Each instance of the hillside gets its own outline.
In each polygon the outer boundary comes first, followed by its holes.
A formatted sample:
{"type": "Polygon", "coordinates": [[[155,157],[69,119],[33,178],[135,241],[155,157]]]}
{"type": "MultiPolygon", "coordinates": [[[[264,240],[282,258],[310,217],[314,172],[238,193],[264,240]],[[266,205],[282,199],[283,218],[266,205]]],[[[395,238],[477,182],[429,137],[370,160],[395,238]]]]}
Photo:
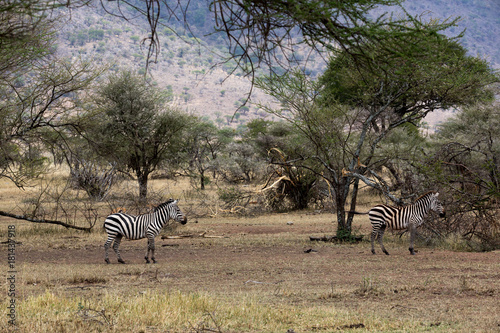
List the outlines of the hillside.
{"type": "MultiPolygon", "coordinates": [[[[151,66],[151,75],[153,83],[172,91],[174,95],[173,105],[194,114],[208,117],[221,126],[228,125],[236,110],[247,97],[250,90],[250,81],[239,73],[229,74],[233,64],[221,66],[213,66],[222,60],[223,47],[210,46],[206,42],[197,40],[182,30],[177,31],[177,35],[165,28],[160,30],[161,49],[156,63],[151,66]]],[[[58,52],[64,56],[77,57],[90,57],[97,62],[112,64],[111,70],[130,68],[144,73],[146,62],[146,51],[140,42],[147,34],[146,24],[137,20],[130,22],[108,15],[100,8],[91,8],[85,7],[73,11],[59,34],[58,52]]],[[[257,117],[261,118],[268,116],[250,105],[235,116],[230,126],[235,127],[257,117]]],[[[251,96],[253,101],[264,101],[270,98],[255,88],[251,96]]]]}
{"type": "MultiPolygon", "coordinates": [[[[204,2],[194,0],[192,17],[191,30],[187,31],[182,23],[172,23],[176,33],[164,27],[160,27],[160,52],[156,64],[152,65],[151,73],[153,82],[161,87],[171,90],[174,96],[173,104],[196,115],[207,117],[220,126],[230,126],[234,128],[247,122],[251,119],[271,117],[251,104],[234,114],[236,110],[247,97],[250,91],[250,81],[238,71],[232,73],[235,64],[230,62],[221,64],[227,52],[223,36],[209,34],[214,21],[204,2]]],[[[127,21],[109,14],[97,3],[94,7],[85,7],[72,11],[70,16],[65,13],[66,20],[59,34],[58,51],[62,55],[76,57],[91,57],[98,62],[113,64],[112,69],[125,68],[133,68],[138,71],[144,71],[147,51],[140,41],[148,35],[146,22],[137,18],[127,21]]],[[[428,0],[423,1],[407,0],[406,7],[411,14],[427,13],[425,17],[443,18],[453,16],[459,16],[463,18],[458,27],[450,29],[450,34],[455,34],[466,28],[466,33],[461,43],[469,49],[470,54],[485,57],[496,67],[500,67],[500,51],[498,44],[500,29],[500,4],[495,0],[476,1],[428,0]]],[[[312,55],[308,61],[308,67],[313,74],[320,74],[324,67],[324,61],[319,55],[312,55]]],[[[251,96],[251,102],[271,102],[270,98],[261,91],[254,89],[251,96]]],[[[434,115],[429,121],[431,127],[447,116],[434,115]]],[[[133,12],[127,14],[132,17],[133,12]]]]}
{"type": "Polygon", "coordinates": [[[450,28],[449,36],[454,36],[461,32],[465,29],[465,35],[460,41],[463,46],[468,49],[470,55],[487,59],[494,68],[500,68],[500,1],[496,0],[406,0],[405,7],[409,13],[415,15],[424,13],[429,18],[433,18],[444,19],[452,17],[462,17],[457,27],[450,28]]]}

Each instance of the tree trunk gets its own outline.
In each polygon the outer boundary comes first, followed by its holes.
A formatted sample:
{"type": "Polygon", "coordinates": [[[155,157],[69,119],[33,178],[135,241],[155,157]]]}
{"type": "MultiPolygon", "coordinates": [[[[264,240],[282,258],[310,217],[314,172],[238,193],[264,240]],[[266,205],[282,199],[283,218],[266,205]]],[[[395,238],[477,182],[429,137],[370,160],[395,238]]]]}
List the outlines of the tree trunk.
{"type": "Polygon", "coordinates": [[[138,174],[139,194],[139,199],[142,201],[146,201],[148,192],[148,179],[149,173],[140,173],[142,174],[138,174]]]}
{"type": "Polygon", "coordinates": [[[201,172],[200,175],[200,189],[203,190],[205,189],[205,179],[204,172],[201,172]]]}
{"type": "Polygon", "coordinates": [[[350,188],[343,183],[338,184],[335,192],[337,213],[337,221],[338,225],[337,230],[337,238],[341,240],[350,238],[351,234],[351,220],[346,219],[345,209],[346,197],[345,190],[350,188]]]}
{"type": "Polygon", "coordinates": [[[301,209],[306,209],[308,206],[308,195],[311,186],[308,184],[301,184],[300,182],[296,185],[290,185],[293,186],[290,193],[293,199],[294,209],[303,210],[301,209]]]}
{"type": "Polygon", "coordinates": [[[359,187],[359,179],[356,179],[354,183],[352,191],[351,198],[350,212],[348,214],[347,219],[347,223],[349,226],[351,230],[352,228],[352,223],[354,215],[355,214],[351,212],[354,212],[356,208],[358,191],[359,187]]]}

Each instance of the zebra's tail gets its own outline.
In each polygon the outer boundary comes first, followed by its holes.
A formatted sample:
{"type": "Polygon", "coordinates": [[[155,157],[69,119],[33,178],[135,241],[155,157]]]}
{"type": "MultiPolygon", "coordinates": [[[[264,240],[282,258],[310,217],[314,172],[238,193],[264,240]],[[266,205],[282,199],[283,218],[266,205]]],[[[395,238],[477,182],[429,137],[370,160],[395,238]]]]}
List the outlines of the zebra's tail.
{"type": "Polygon", "coordinates": [[[365,215],[369,213],[370,212],[363,212],[351,211],[347,211],[347,213],[349,213],[357,215],[365,215]]]}

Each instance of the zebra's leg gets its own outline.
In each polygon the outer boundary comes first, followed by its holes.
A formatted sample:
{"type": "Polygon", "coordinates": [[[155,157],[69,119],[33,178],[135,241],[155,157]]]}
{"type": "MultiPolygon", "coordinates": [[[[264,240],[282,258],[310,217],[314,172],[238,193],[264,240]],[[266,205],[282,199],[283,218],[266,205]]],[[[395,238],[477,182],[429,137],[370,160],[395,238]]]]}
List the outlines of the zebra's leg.
{"type": "Polygon", "coordinates": [[[122,238],[122,235],[118,234],[115,238],[115,240],[113,245],[113,249],[115,252],[117,256],[119,264],[120,263],[125,264],[125,262],[121,257],[119,250],[119,246],[122,238]]]}
{"type": "Polygon", "coordinates": [[[151,252],[151,259],[153,263],[156,263],[155,256],[154,257],[155,247],[154,236],[150,236],[152,237],[148,237],[148,247],[145,259],[146,259],[146,263],[150,263],[149,259],[148,258],[150,250],[151,252]]]}
{"type": "Polygon", "coordinates": [[[148,245],[146,255],[145,257],[146,263],[150,263],[149,256],[150,251],[152,254],[151,258],[154,264],[155,263],[156,263],[154,256],[154,236],[148,236],[148,245]]]}
{"type": "Polygon", "coordinates": [[[104,245],[105,251],[105,261],[108,265],[110,263],[109,258],[109,249],[114,239],[115,238],[110,235],[108,235],[108,238],[104,245]]]}
{"type": "Polygon", "coordinates": [[[146,253],[145,257],[146,263],[150,263],[149,256],[150,248],[149,243],[150,245],[150,241],[148,238],[148,244],[146,253]]]}
{"type": "Polygon", "coordinates": [[[389,255],[388,251],[385,248],[383,244],[383,237],[385,232],[386,226],[384,223],[380,228],[378,234],[379,239],[379,243],[383,252],[387,255],[389,255]]]}
{"type": "Polygon", "coordinates": [[[409,226],[410,236],[410,245],[409,250],[411,255],[415,255],[414,247],[414,243],[416,232],[416,228],[414,224],[412,223],[411,222],[409,226]]]}
{"type": "Polygon", "coordinates": [[[371,250],[372,254],[376,254],[374,246],[374,241],[378,234],[378,230],[375,230],[375,227],[372,231],[371,236],[371,250]]]}

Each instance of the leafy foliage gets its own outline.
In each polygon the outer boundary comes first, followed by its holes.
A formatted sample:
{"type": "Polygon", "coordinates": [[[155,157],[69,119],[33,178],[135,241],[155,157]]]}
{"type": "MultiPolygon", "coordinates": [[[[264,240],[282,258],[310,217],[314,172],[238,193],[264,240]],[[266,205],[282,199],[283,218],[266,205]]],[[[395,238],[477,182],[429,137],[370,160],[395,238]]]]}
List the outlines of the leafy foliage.
{"type": "Polygon", "coordinates": [[[498,221],[500,190],[500,116],[498,104],[488,105],[478,105],[466,108],[442,125],[441,131],[434,136],[434,150],[420,166],[420,170],[426,177],[428,182],[434,183],[445,189],[448,209],[451,213],[445,224],[439,226],[443,234],[459,234],[472,250],[490,250],[500,248],[499,236],[500,232],[500,225],[498,221]]]}
{"type": "Polygon", "coordinates": [[[143,77],[125,71],[109,78],[108,82],[103,84],[96,93],[95,101],[98,112],[88,128],[88,136],[94,143],[102,156],[106,156],[117,165],[121,172],[133,171],[138,180],[140,197],[145,199],[147,195],[147,182],[150,174],[166,162],[176,164],[182,142],[181,137],[189,122],[188,116],[174,109],[165,106],[165,95],[159,90],[148,86],[143,77]]]}

